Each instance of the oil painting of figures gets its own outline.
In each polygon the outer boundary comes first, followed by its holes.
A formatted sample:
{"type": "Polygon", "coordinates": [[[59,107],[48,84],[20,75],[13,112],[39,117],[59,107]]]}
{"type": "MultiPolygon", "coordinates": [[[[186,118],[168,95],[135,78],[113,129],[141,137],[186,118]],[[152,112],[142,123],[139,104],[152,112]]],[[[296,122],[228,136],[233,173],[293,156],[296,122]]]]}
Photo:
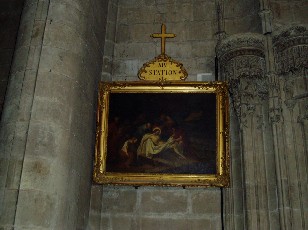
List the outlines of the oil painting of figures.
{"type": "Polygon", "coordinates": [[[106,172],[139,173],[151,173],[190,174],[216,174],[216,148],[217,144],[216,125],[216,93],[110,93],[109,103],[106,168],[106,172]]]}

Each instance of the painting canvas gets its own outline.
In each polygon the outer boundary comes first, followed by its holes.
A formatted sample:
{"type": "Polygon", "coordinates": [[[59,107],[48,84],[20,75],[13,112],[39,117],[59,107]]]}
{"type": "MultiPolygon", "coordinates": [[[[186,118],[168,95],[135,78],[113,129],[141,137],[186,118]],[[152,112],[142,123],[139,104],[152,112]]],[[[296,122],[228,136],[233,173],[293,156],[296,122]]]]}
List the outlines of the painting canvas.
{"type": "Polygon", "coordinates": [[[98,183],[142,185],[166,185],[189,186],[224,186],[228,184],[228,144],[226,133],[228,131],[226,86],[221,83],[209,84],[183,83],[171,83],[162,85],[138,82],[132,83],[102,83],[99,98],[98,127],[96,151],[96,161],[94,173],[94,177],[98,183]]]}

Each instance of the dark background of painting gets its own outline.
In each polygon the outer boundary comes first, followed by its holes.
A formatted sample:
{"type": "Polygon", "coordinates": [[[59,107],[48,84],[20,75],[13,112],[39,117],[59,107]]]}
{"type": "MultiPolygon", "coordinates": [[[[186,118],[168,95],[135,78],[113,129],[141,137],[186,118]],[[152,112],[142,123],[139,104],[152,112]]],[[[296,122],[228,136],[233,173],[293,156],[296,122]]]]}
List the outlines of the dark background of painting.
{"type": "MultiPolygon", "coordinates": [[[[216,172],[216,94],[212,93],[110,93],[108,125],[113,126],[116,117],[117,123],[117,127],[121,127],[121,137],[117,142],[118,144],[113,149],[113,157],[119,151],[125,141],[132,137],[136,137],[136,131],[138,127],[145,123],[149,122],[154,126],[161,126],[161,115],[168,116],[173,123],[173,125],[185,135],[185,139],[186,153],[192,158],[200,163],[188,166],[159,171],[165,173],[191,173],[195,174],[202,173],[211,174],[216,172]]],[[[107,171],[123,171],[123,169],[117,167],[115,162],[108,163],[108,152],[107,154],[107,171]]],[[[161,136],[163,140],[167,140],[170,135],[163,127],[161,136]]],[[[128,172],[144,172],[143,170],[131,167],[128,172]]],[[[139,136],[136,146],[141,141],[139,136]]]]}

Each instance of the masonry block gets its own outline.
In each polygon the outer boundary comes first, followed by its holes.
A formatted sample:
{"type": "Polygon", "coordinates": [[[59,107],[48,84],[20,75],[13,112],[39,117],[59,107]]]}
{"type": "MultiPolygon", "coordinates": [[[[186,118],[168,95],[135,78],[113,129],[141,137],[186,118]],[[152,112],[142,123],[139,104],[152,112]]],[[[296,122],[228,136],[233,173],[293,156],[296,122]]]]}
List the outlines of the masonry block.
{"type": "Polygon", "coordinates": [[[102,212],[105,213],[129,213],[133,212],[136,208],[136,203],[137,195],[135,191],[133,190],[127,190],[121,189],[117,190],[109,189],[104,189],[103,194],[103,201],[102,212]]]}
{"type": "Polygon", "coordinates": [[[192,193],[191,197],[192,207],[192,212],[196,214],[206,213],[209,214],[214,214],[219,215],[221,211],[220,204],[220,193],[218,189],[212,189],[204,191],[192,193]]]}
{"type": "Polygon", "coordinates": [[[6,189],[1,191],[3,191],[3,194],[0,194],[0,195],[4,197],[1,198],[1,203],[0,203],[2,207],[0,209],[0,226],[5,226],[5,225],[9,226],[13,226],[14,222],[14,218],[16,209],[15,203],[17,202],[18,192],[18,190],[14,189],[6,189]]]}
{"type": "Polygon", "coordinates": [[[194,21],[198,21],[213,20],[213,19],[215,16],[216,11],[215,10],[215,2],[209,1],[197,1],[199,2],[194,2],[193,13],[193,17],[194,21]]]}
{"type": "Polygon", "coordinates": [[[120,216],[114,216],[109,219],[111,219],[110,221],[111,225],[111,229],[124,230],[133,230],[138,229],[138,227],[136,219],[134,215],[127,216],[123,216],[119,215],[120,216]]]}
{"type": "Polygon", "coordinates": [[[128,25],[124,24],[120,24],[119,23],[118,28],[116,32],[116,41],[117,43],[126,42],[132,40],[134,40],[133,34],[130,33],[132,33],[130,27],[128,25]]]}
{"type": "Polygon", "coordinates": [[[158,190],[156,191],[144,191],[142,194],[140,207],[142,212],[145,213],[186,213],[187,211],[188,206],[187,199],[187,193],[184,191],[180,190],[176,191],[177,190],[158,190]]]}
{"type": "Polygon", "coordinates": [[[39,191],[33,190],[19,190],[18,206],[16,214],[16,218],[15,227],[42,227],[47,228],[51,227],[54,220],[54,215],[51,214],[56,210],[57,200],[57,195],[51,195],[47,193],[39,191]]]}

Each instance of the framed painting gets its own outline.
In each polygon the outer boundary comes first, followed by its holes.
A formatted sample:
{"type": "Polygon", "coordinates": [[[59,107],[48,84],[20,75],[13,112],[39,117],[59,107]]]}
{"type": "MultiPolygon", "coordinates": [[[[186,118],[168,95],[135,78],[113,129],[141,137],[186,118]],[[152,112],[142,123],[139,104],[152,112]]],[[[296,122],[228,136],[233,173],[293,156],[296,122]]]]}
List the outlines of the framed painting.
{"type": "Polygon", "coordinates": [[[229,119],[228,94],[227,85],[222,82],[203,83],[189,82],[114,82],[112,83],[100,83],[99,92],[94,173],[94,181],[101,184],[116,184],[138,186],[150,185],[155,186],[206,186],[225,187],[229,185],[229,119]]]}

